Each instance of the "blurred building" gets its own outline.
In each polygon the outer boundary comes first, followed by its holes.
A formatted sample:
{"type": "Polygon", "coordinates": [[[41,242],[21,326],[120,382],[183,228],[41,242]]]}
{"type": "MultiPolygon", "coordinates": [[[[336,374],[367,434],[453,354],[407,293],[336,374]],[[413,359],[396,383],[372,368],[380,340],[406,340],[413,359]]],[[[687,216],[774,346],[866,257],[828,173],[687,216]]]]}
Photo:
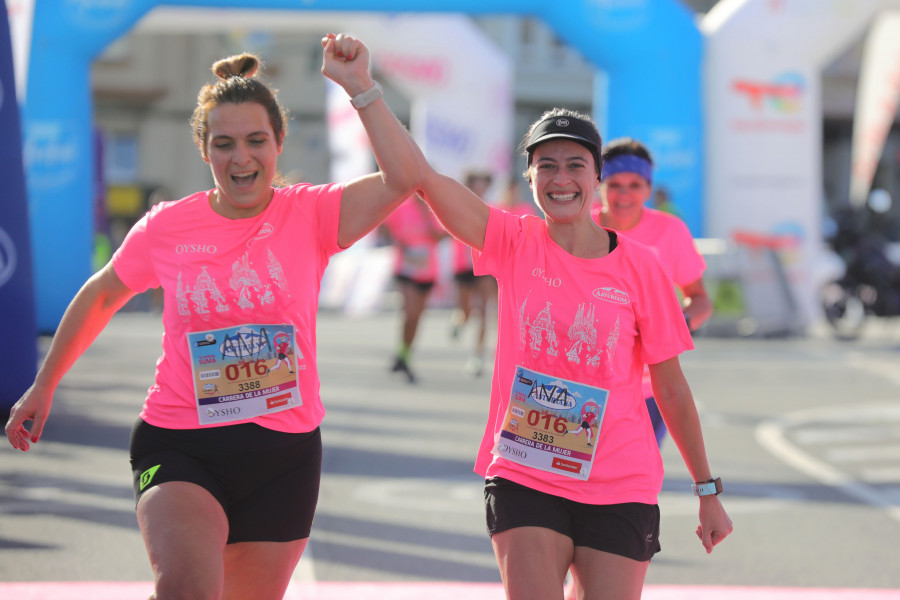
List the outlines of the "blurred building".
{"type": "MultiPolygon", "coordinates": [[[[318,183],[330,180],[327,135],[324,114],[325,82],[321,72],[321,31],[300,29],[288,33],[246,28],[208,32],[148,29],[139,26],[107,48],[92,68],[95,122],[102,135],[107,210],[113,222],[113,242],[146,210],[149,198],[179,197],[212,186],[211,176],[192,143],[189,122],[200,86],[214,79],[208,68],[216,58],[247,50],[259,54],[265,63],[263,79],[281,91],[279,97],[292,116],[280,165],[288,180],[318,183]]],[[[476,17],[475,21],[485,34],[514,59],[515,143],[530,123],[548,107],[563,106],[591,113],[595,69],[574,50],[563,44],[540,20],[507,16],[476,17]]],[[[823,73],[824,200],[830,209],[846,205],[849,180],[850,140],[861,45],[861,39],[823,73]]],[[[900,191],[900,129],[893,127],[874,183],[896,196],[900,191]]],[[[388,103],[402,121],[409,123],[409,101],[386,85],[388,103]]],[[[687,0],[700,18],[717,0],[687,0]]],[[[513,174],[524,170],[523,159],[515,156],[513,174]]]]}

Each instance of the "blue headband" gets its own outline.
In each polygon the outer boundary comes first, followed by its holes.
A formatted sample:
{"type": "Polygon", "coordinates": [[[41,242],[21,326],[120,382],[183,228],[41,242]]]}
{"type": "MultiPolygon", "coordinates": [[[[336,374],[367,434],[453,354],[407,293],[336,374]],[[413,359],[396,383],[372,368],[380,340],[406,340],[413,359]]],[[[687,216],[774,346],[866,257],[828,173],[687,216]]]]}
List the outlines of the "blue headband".
{"type": "Polygon", "coordinates": [[[649,161],[641,157],[630,154],[623,154],[606,161],[603,165],[602,180],[616,174],[626,172],[635,173],[645,178],[650,183],[652,183],[652,174],[653,166],[649,161]]]}

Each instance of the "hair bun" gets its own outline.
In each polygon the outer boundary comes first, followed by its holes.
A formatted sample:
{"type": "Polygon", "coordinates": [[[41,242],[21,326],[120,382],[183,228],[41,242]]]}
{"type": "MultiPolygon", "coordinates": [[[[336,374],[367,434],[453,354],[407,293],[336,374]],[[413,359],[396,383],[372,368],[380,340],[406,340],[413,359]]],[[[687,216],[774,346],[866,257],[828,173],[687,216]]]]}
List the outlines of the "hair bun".
{"type": "Polygon", "coordinates": [[[212,72],[218,77],[224,80],[234,77],[240,77],[249,78],[254,76],[258,70],[260,65],[260,59],[251,53],[243,53],[241,54],[232,56],[216,61],[212,67],[212,72]]]}

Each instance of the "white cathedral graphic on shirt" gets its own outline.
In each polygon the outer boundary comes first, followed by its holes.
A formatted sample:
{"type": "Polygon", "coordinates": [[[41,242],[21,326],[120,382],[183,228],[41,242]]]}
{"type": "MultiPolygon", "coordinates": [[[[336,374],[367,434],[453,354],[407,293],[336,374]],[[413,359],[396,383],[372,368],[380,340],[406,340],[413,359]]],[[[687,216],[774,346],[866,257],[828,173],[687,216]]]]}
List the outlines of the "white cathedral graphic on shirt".
{"type": "Polygon", "coordinates": [[[212,309],[219,313],[232,311],[232,302],[243,311],[274,304],[275,300],[275,292],[287,293],[287,283],[282,265],[271,249],[267,249],[265,269],[261,274],[255,263],[250,257],[250,248],[232,263],[231,276],[224,282],[218,282],[207,270],[207,266],[201,266],[200,271],[193,282],[185,281],[184,271],[179,271],[176,290],[177,311],[184,317],[209,315],[212,309]],[[226,291],[231,289],[230,299],[223,294],[223,284],[226,291]]]}
{"type": "MultiPolygon", "coordinates": [[[[573,364],[581,364],[583,360],[586,366],[611,368],[620,333],[620,322],[618,317],[606,336],[605,340],[600,336],[595,323],[595,306],[589,302],[584,302],[579,305],[566,334],[568,343],[564,342],[563,347],[567,360],[573,364]]],[[[542,310],[533,318],[527,310],[528,298],[519,308],[519,347],[535,356],[543,352],[548,356],[555,357],[559,355],[560,341],[556,331],[551,302],[547,301],[542,310]]]]}

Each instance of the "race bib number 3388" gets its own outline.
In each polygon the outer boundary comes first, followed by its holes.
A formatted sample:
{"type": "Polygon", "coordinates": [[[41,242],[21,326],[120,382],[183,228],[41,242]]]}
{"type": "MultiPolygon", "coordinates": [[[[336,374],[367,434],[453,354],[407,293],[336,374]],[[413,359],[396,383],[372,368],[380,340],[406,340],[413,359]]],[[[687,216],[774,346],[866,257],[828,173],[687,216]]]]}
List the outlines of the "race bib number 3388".
{"type": "Polygon", "coordinates": [[[302,405],[297,379],[298,363],[302,357],[296,348],[294,327],[290,325],[248,324],[239,326],[187,334],[200,425],[217,424],[244,420],[302,405]]]}

